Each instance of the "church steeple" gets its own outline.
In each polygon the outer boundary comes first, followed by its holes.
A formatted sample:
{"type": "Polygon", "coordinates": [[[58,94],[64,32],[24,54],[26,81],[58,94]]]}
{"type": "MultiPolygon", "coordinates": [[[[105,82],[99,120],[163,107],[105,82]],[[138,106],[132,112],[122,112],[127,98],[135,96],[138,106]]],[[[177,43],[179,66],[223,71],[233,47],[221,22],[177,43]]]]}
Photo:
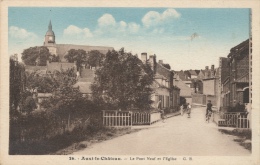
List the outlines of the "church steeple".
{"type": "Polygon", "coordinates": [[[51,20],[50,20],[48,28],[48,31],[52,31],[52,27],[51,20]]]}
{"type": "Polygon", "coordinates": [[[51,19],[48,26],[48,31],[46,33],[44,43],[45,46],[55,44],[55,35],[52,29],[52,26],[51,19]]]}

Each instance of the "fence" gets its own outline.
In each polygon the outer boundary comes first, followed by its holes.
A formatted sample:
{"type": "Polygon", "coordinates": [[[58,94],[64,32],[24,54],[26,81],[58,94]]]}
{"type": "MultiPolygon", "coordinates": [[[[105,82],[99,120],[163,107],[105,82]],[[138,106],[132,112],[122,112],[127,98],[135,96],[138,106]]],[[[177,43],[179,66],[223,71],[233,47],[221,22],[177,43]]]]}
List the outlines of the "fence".
{"type": "Polygon", "coordinates": [[[213,121],[219,126],[235,127],[238,128],[249,128],[249,119],[248,119],[246,114],[241,113],[237,112],[230,112],[226,113],[214,111],[213,116],[213,121]]]}
{"type": "Polygon", "coordinates": [[[248,116],[243,115],[239,115],[241,116],[238,116],[237,123],[237,128],[250,128],[249,121],[247,117],[248,116]]]}
{"type": "Polygon", "coordinates": [[[132,115],[132,124],[135,125],[143,125],[150,124],[150,120],[151,118],[150,113],[145,112],[141,113],[143,112],[134,112],[132,115]]]}
{"type": "Polygon", "coordinates": [[[109,110],[103,110],[103,124],[104,126],[115,127],[128,127],[132,126],[132,112],[130,111],[125,111],[109,110]]]}
{"type": "Polygon", "coordinates": [[[126,111],[108,110],[103,110],[103,124],[104,126],[113,127],[125,127],[135,125],[149,125],[154,123],[160,120],[161,118],[160,113],[158,112],[153,113],[149,112],[138,112],[126,111]]]}

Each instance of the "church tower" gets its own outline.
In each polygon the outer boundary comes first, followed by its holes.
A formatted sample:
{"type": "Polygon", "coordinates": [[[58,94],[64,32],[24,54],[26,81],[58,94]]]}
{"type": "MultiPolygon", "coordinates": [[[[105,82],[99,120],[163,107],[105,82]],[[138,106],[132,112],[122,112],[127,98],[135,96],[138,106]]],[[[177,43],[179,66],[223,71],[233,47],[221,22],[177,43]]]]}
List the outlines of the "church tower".
{"type": "Polygon", "coordinates": [[[53,55],[57,55],[57,50],[55,40],[55,35],[52,29],[52,26],[51,21],[49,22],[48,31],[47,31],[44,39],[44,43],[43,46],[46,46],[49,50],[49,52],[53,55]]]}
{"type": "Polygon", "coordinates": [[[51,21],[49,22],[48,31],[46,33],[44,42],[44,46],[50,46],[55,44],[55,35],[53,31],[52,30],[52,26],[51,21]]]}

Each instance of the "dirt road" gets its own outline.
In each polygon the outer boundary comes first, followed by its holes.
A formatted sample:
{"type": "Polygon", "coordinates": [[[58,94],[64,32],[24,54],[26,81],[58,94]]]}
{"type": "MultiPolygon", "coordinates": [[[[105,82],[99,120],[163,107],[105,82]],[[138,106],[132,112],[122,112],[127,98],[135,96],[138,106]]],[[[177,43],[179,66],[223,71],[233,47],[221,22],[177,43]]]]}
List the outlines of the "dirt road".
{"type": "Polygon", "coordinates": [[[126,135],[110,140],[95,144],[83,150],[72,153],[76,155],[159,155],[177,155],[208,156],[212,155],[217,156],[235,156],[241,155],[246,156],[252,154],[247,150],[245,149],[237,143],[233,141],[232,137],[228,135],[220,133],[215,123],[206,123],[204,115],[205,111],[204,107],[192,109],[191,118],[187,118],[187,114],[177,116],[167,119],[165,123],[159,122],[151,126],[151,128],[147,129],[131,134],[126,135]]]}

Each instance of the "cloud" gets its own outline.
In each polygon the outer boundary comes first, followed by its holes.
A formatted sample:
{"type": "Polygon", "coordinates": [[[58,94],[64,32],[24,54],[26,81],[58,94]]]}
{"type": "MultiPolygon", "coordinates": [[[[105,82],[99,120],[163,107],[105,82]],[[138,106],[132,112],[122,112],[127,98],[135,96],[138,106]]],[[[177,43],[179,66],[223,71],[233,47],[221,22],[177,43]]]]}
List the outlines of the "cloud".
{"type": "Polygon", "coordinates": [[[154,11],[150,11],[144,15],[143,19],[142,17],[142,22],[144,26],[144,27],[149,28],[149,27],[159,25],[165,23],[163,22],[167,22],[178,18],[182,15],[179,13],[174,9],[168,9],[166,10],[162,13],[161,13],[154,11]]]}
{"type": "Polygon", "coordinates": [[[163,20],[172,19],[178,18],[182,15],[179,13],[174,9],[168,9],[164,11],[161,15],[161,16],[163,20]]]}
{"type": "Polygon", "coordinates": [[[134,34],[139,32],[141,25],[138,24],[134,22],[126,23],[125,21],[121,21],[123,20],[117,22],[114,17],[110,14],[107,13],[103,15],[97,20],[98,24],[96,31],[95,29],[95,34],[98,35],[108,36],[111,35],[121,35],[134,34]]]}
{"type": "Polygon", "coordinates": [[[88,38],[93,36],[92,32],[87,28],[84,28],[82,29],[74,25],[70,25],[65,29],[64,30],[64,35],[71,36],[80,37],[84,36],[84,37],[88,38]]]}
{"type": "Polygon", "coordinates": [[[139,31],[140,27],[140,25],[133,22],[132,22],[128,24],[128,28],[130,33],[137,33],[139,31]]]}
{"type": "Polygon", "coordinates": [[[31,32],[29,32],[25,29],[14,26],[10,26],[12,27],[9,27],[9,33],[10,37],[18,39],[33,39],[37,38],[37,35],[31,32]]]}
{"type": "Polygon", "coordinates": [[[115,26],[116,24],[115,18],[110,14],[105,14],[99,18],[98,21],[98,26],[100,27],[115,26]]]}
{"type": "Polygon", "coordinates": [[[96,28],[91,31],[87,28],[82,29],[74,25],[70,25],[64,30],[64,34],[67,35],[76,35],[78,39],[79,38],[86,37],[99,37],[126,36],[137,35],[141,33],[144,35],[153,35],[162,34],[166,32],[167,32],[167,28],[165,28],[161,26],[155,26],[158,25],[163,25],[168,22],[178,18],[181,16],[175,9],[167,9],[161,13],[154,11],[150,11],[143,16],[142,20],[142,24],[139,24],[135,22],[127,22],[123,20],[121,20],[117,21],[114,17],[114,16],[108,13],[103,14],[100,18],[97,19],[97,23],[96,28]]]}

